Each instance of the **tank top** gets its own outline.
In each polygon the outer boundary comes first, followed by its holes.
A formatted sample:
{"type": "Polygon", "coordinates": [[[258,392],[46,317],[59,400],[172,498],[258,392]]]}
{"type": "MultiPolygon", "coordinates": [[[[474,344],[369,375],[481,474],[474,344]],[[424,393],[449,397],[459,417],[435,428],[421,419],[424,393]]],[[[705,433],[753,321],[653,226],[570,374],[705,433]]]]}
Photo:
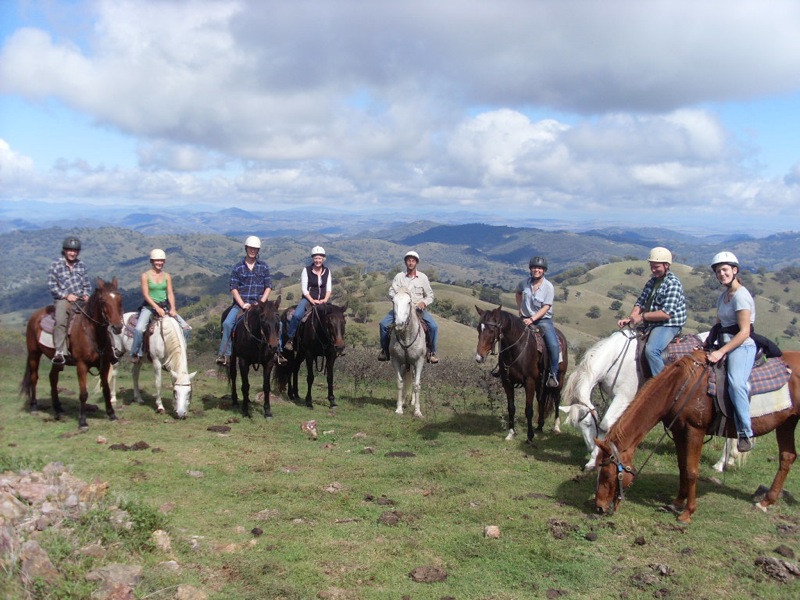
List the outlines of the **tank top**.
{"type": "Polygon", "coordinates": [[[163,282],[159,283],[154,282],[149,275],[147,276],[148,282],[148,291],[151,299],[158,304],[166,302],[167,298],[167,279],[165,274],[162,281],[163,282]]]}

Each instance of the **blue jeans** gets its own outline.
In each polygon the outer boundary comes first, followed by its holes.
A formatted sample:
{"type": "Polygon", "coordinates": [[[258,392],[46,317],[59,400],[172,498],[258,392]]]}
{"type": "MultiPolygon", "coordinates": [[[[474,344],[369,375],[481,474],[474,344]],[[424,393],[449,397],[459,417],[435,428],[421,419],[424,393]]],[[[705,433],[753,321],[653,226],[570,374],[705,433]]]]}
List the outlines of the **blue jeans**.
{"type": "MultiPolygon", "coordinates": [[[[382,320],[379,325],[380,335],[380,342],[382,350],[388,355],[389,351],[389,331],[394,321],[394,314],[392,309],[382,320]]],[[[437,346],[438,326],[428,311],[424,310],[422,313],[422,319],[428,324],[431,349],[433,353],[437,353],[437,346]]]]}
{"type": "Polygon", "coordinates": [[[298,326],[308,307],[309,303],[307,299],[304,296],[299,302],[289,323],[287,332],[287,336],[290,340],[295,336],[298,326]]]}
{"type": "Polygon", "coordinates": [[[673,339],[681,333],[681,327],[673,326],[656,326],[651,329],[644,353],[652,374],[654,376],[658,375],[664,368],[664,363],[662,353],[673,339]]]}
{"type": "MultiPolygon", "coordinates": [[[[142,356],[142,349],[144,334],[155,311],[149,306],[142,306],[138,317],[136,327],[134,331],[133,342],[132,347],[130,352],[131,356],[142,356]]],[[[176,319],[183,330],[185,338],[188,344],[189,336],[189,331],[190,327],[186,321],[177,314],[176,319]]]]}
{"type": "Polygon", "coordinates": [[[734,416],[738,437],[753,437],[751,422],[749,400],[749,379],[755,358],[756,350],[755,344],[748,344],[739,346],[727,354],[727,376],[729,393],[734,407],[734,416]]]}
{"type": "Polygon", "coordinates": [[[541,330],[550,360],[550,371],[554,377],[558,378],[558,371],[560,350],[558,338],[556,330],[551,318],[543,318],[535,323],[541,330]]]}
{"type": "Polygon", "coordinates": [[[241,311],[241,307],[237,304],[233,304],[231,309],[225,319],[222,325],[222,338],[219,350],[218,355],[231,357],[231,348],[230,346],[232,331],[237,317],[241,311]]]}

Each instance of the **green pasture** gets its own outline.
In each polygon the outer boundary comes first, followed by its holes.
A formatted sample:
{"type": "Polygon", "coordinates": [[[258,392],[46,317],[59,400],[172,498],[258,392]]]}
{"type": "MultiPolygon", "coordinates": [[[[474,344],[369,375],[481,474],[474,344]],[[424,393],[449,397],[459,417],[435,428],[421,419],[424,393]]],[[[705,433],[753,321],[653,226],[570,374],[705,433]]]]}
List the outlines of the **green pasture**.
{"type": "MultiPolygon", "coordinates": [[[[678,473],[670,439],[657,446],[662,430],[653,430],[634,460],[637,466],[653,454],[616,516],[600,518],[593,513],[594,474],[580,472],[587,451],[576,432],[564,426],[561,435],[554,434],[552,417],[531,446],[524,441],[524,400],[517,398],[517,440],[505,442],[505,401],[488,365],[476,366],[468,350],[441,353],[442,363],[425,369],[422,397],[424,420],[395,414],[394,374],[388,364],[375,362],[374,349],[352,348],[337,364],[337,409],[327,409],[322,380],[315,384],[315,409],[281,399],[273,401],[273,419],[264,420],[257,403],[249,420],[232,407],[224,379],[217,377],[212,354],[190,355],[190,370],[197,370],[189,419],[181,421],[153,412],[151,368],[142,368],[146,406],[132,405],[130,367],[122,368],[119,421],[109,422],[101,408],[89,418],[89,433],[77,433],[77,387],[74,370],[67,368],[60,382],[67,418],[56,422],[50,412],[26,412],[17,391],[23,371],[22,341],[13,332],[0,337],[0,469],[40,468],[51,461],[64,462],[83,480],[109,482],[106,505],[84,520],[42,533],[38,539],[68,577],[53,589],[22,587],[17,567],[0,570],[0,596],[7,598],[88,598],[98,585],[84,580],[85,573],[102,565],[101,559],[78,557],[73,550],[98,540],[109,549],[105,561],[144,565],[144,578],[134,591],[137,599],[173,598],[178,584],[189,583],[220,599],[402,599],[642,598],[797,597],[797,582],[782,583],[766,574],[755,562],[782,544],[800,554],[800,472],[789,475],[785,498],[766,515],[754,507],[752,497],[759,484],[769,485],[778,466],[774,436],[761,438],[745,466],[721,476],[711,469],[722,448],[714,439],[704,449],[697,512],[691,525],[682,527],[663,507],[677,490],[678,473]],[[166,556],[143,538],[124,537],[107,523],[112,506],[123,506],[133,514],[139,533],[161,527],[172,537],[172,556],[166,556]],[[417,582],[409,575],[419,567],[436,567],[447,577],[437,582],[417,582]],[[299,425],[315,418],[320,438],[311,440],[299,425]],[[111,445],[145,442],[149,448],[137,451],[112,450],[111,445]],[[178,572],[167,571],[160,563],[172,558],[181,566],[178,572]],[[489,525],[499,526],[499,540],[483,536],[489,525]],[[224,425],[231,430],[220,433],[207,428],[224,425]]],[[[448,321],[445,331],[475,346],[475,330],[448,321]]],[[[37,398],[49,405],[46,370],[37,398]]],[[[168,377],[165,373],[165,405],[170,409],[168,377]]]]}

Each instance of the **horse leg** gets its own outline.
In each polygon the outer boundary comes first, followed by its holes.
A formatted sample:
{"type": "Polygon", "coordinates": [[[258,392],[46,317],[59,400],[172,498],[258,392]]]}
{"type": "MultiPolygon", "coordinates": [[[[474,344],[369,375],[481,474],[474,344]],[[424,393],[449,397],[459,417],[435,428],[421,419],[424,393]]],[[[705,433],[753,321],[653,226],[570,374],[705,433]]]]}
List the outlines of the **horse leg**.
{"type": "Polygon", "coordinates": [[[156,409],[158,414],[163,414],[165,411],[162,401],[162,364],[157,358],[153,358],[152,365],[154,373],[155,397],[156,409]]]}
{"type": "MultiPolygon", "coordinates": [[[[134,401],[138,404],[143,405],[144,401],[141,394],[140,383],[141,360],[140,362],[133,365],[132,372],[132,377],[134,393],[134,401]]],[[[155,372],[155,366],[153,366],[154,370],[155,372]]]]}
{"type": "Polygon", "coordinates": [[[543,426],[543,399],[544,393],[537,393],[536,390],[531,388],[535,387],[536,383],[533,382],[526,385],[526,398],[525,413],[527,425],[527,442],[530,443],[533,441],[535,433],[533,425],[534,405],[534,397],[538,398],[539,404],[539,417],[537,430],[541,431],[543,426]]]}
{"type": "Polygon", "coordinates": [[[411,392],[412,394],[412,404],[414,408],[414,417],[423,418],[420,407],[420,397],[421,383],[420,383],[424,360],[424,357],[418,361],[417,364],[413,370],[413,383],[411,392]]]}
{"type": "Polygon", "coordinates": [[[269,367],[262,365],[263,375],[263,382],[262,387],[264,399],[264,418],[272,418],[270,399],[270,378],[272,370],[271,361],[269,367]]]}
{"type": "MultiPolygon", "coordinates": [[[[697,482],[699,475],[699,467],[703,444],[704,430],[688,427],[681,434],[683,450],[678,452],[681,482],[679,496],[674,503],[675,508],[680,506],[681,501],[685,499],[685,507],[682,513],[678,516],[678,520],[685,523],[689,524],[697,506],[697,482]]],[[[676,432],[676,450],[679,437],[676,432]]]]}
{"type": "Polygon", "coordinates": [[[60,402],[58,391],[58,385],[59,375],[62,367],[52,366],[49,374],[49,378],[51,390],[51,401],[56,419],[59,420],[64,415],[64,411],[60,402]]]}
{"type": "Polygon", "coordinates": [[[314,369],[313,358],[311,355],[307,355],[306,359],[307,377],[307,392],[305,397],[305,401],[306,405],[309,409],[313,409],[312,394],[312,387],[314,379],[314,369]]]}
{"type": "Polygon", "coordinates": [[[515,413],[514,390],[513,385],[504,376],[502,383],[502,385],[505,391],[507,399],[508,421],[508,433],[505,439],[509,441],[513,440],[515,436],[515,430],[514,426],[515,420],[515,413]]]}
{"type": "Polygon", "coordinates": [[[238,395],[236,383],[237,375],[237,359],[231,356],[229,365],[228,366],[228,375],[231,392],[231,402],[232,406],[238,406],[238,395]]]}
{"type": "Polygon", "coordinates": [[[334,366],[336,355],[334,351],[326,358],[326,370],[328,390],[328,398],[331,409],[332,408],[337,406],[335,399],[333,388],[334,380],[334,366]]]}
{"type": "Polygon", "coordinates": [[[242,405],[242,415],[245,417],[250,418],[249,395],[250,384],[249,383],[249,365],[244,360],[238,359],[239,372],[241,379],[242,405]]]}
{"type": "Polygon", "coordinates": [[[405,389],[406,369],[404,364],[396,363],[393,358],[393,364],[396,374],[397,398],[396,414],[402,415],[405,396],[405,389]]]}
{"type": "Polygon", "coordinates": [[[27,360],[26,369],[21,388],[26,393],[26,397],[31,411],[38,411],[38,403],[36,397],[36,389],[38,382],[38,371],[41,354],[38,350],[29,351],[27,360]]]}
{"type": "Polygon", "coordinates": [[[797,455],[794,437],[795,430],[799,417],[793,416],[776,428],[776,436],[778,444],[780,461],[779,468],[767,494],[764,497],[756,506],[765,512],[769,506],[777,502],[792,465],[796,459],[797,455]]]}
{"type": "Polygon", "coordinates": [[[738,451],[736,438],[726,438],[722,453],[718,461],[713,465],[713,469],[718,472],[723,472],[728,468],[732,467],[736,464],[736,460],[742,455],[738,451]]]}
{"type": "Polygon", "coordinates": [[[86,417],[86,402],[88,397],[88,393],[86,381],[88,368],[83,362],[78,362],[77,367],[77,371],[79,386],[79,398],[80,402],[79,415],[79,429],[83,431],[88,430],[88,425],[86,417]]]}
{"type": "Polygon", "coordinates": [[[298,375],[302,361],[297,353],[291,360],[291,371],[288,380],[288,398],[293,401],[299,399],[298,382],[298,375]]]}
{"type": "Polygon", "coordinates": [[[109,419],[113,421],[118,419],[117,418],[111,398],[111,393],[109,381],[109,373],[112,369],[112,365],[105,363],[102,368],[100,376],[103,395],[105,402],[106,412],[109,419]]]}

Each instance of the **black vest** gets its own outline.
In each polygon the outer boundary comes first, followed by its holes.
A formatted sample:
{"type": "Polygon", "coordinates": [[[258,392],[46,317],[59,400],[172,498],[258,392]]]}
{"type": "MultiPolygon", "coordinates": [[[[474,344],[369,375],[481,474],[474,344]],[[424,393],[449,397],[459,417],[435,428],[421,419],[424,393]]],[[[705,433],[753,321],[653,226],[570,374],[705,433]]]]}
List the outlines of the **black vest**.
{"type": "Polygon", "coordinates": [[[308,292],[311,297],[316,300],[321,300],[325,295],[325,291],[327,288],[328,277],[330,272],[328,268],[324,267],[321,275],[318,280],[317,274],[313,273],[313,265],[306,266],[308,285],[308,292]]]}

